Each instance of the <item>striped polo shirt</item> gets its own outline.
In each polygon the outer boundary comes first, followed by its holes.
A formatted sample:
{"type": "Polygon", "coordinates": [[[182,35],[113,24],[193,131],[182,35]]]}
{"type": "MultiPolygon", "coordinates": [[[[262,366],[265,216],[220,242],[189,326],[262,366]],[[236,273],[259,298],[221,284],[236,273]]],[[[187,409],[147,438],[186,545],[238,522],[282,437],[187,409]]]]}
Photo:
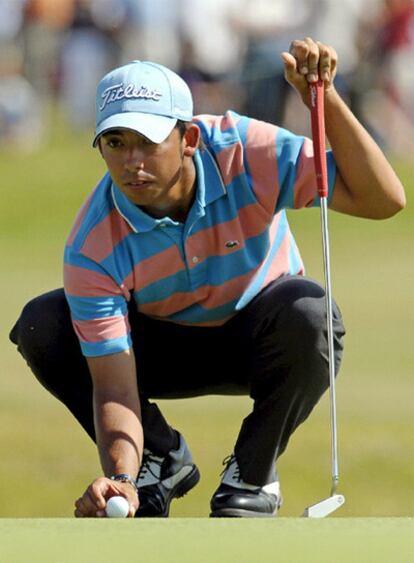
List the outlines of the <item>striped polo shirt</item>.
{"type": "MultiPolygon", "coordinates": [[[[156,319],[189,325],[214,326],[223,324],[245,306],[269,283],[282,275],[304,274],[304,267],[297,247],[288,225],[285,209],[319,206],[314,168],[312,143],[309,139],[295,135],[284,129],[227,111],[224,116],[198,115],[194,120],[200,128],[206,149],[196,152],[194,159],[196,170],[196,195],[184,225],[169,218],[155,219],[148,215],[125,196],[106,174],[81,208],[66,245],[64,259],[64,285],[74,327],[85,356],[97,356],[116,353],[131,347],[127,302],[133,299],[139,312],[156,319]]],[[[336,168],[332,153],[327,152],[330,197],[334,183],[336,168]]]]}

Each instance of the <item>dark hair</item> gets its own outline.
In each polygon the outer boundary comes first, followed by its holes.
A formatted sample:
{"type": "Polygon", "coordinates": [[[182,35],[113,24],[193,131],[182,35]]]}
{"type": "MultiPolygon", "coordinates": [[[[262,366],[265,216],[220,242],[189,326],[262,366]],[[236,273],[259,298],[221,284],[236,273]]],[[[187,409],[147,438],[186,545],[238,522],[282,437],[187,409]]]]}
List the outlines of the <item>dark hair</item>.
{"type": "Polygon", "coordinates": [[[181,120],[177,120],[175,127],[179,131],[181,139],[184,137],[189,122],[186,122],[181,120]]]}
{"type": "MultiPolygon", "coordinates": [[[[181,139],[183,138],[190,122],[183,121],[181,120],[177,120],[177,122],[175,126],[176,129],[178,129],[181,139]]],[[[203,139],[200,137],[198,148],[201,151],[205,150],[205,145],[203,139]]]]}

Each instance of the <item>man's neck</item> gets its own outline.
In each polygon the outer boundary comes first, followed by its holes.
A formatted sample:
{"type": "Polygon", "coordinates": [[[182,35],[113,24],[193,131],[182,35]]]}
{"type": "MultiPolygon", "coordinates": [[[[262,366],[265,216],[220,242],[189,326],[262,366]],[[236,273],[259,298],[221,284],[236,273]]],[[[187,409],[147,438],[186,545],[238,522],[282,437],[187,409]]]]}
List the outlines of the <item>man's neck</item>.
{"type": "Polygon", "coordinates": [[[183,223],[185,222],[194,200],[196,192],[196,171],[195,164],[192,158],[187,160],[183,170],[182,175],[178,183],[171,189],[170,198],[163,206],[159,205],[151,207],[147,206],[143,208],[145,212],[155,218],[160,219],[164,217],[169,217],[173,220],[183,223]]]}

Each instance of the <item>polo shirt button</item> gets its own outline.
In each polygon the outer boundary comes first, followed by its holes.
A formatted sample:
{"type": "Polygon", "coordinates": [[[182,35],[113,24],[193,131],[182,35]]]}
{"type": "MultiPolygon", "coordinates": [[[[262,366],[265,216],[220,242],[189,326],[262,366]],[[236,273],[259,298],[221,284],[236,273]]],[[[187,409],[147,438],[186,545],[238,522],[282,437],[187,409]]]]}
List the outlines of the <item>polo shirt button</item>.
{"type": "Polygon", "coordinates": [[[192,259],[192,261],[194,264],[199,262],[199,258],[196,256],[195,255],[192,259]]]}

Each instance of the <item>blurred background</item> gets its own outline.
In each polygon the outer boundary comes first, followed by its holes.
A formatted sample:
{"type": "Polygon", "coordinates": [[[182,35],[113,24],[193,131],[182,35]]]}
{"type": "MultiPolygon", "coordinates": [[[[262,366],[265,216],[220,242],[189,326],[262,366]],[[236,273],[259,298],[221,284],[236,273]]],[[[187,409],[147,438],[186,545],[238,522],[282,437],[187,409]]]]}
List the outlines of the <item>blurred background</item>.
{"type": "MultiPolygon", "coordinates": [[[[0,517],[71,516],[75,499],[100,471],[96,449],[62,405],[40,387],[8,339],[8,333],[25,302],[36,295],[62,285],[61,268],[63,245],[79,206],[105,171],[99,155],[90,147],[94,123],[95,88],[104,72],[133,59],[151,60],[173,68],[189,83],[194,95],[196,113],[220,113],[229,109],[284,126],[300,134],[309,134],[309,114],[284,80],[280,55],[294,39],[310,36],[335,47],[340,58],[336,87],[392,161],[406,188],[408,208],[395,218],[379,223],[330,214],[333,291],[341,307],[348,331],[345,356],[337,389],[341,486],[348,502],[337,516],[413,516],[414,453],[412,443],[414,389],[412,331],[414,319],[412,197],[414,186],[414,0],[121,0],[0,0],[0,163],[1,176],[0,231],[2,317],[0,339],[0,517]]],[[[198,488],[172,508],[172,516],[208,516],[208,501],[218,482],[222,459],[231,451],[242,419],[252,406],[247,398],[214,397],[159,403],[172,423],[185,434],[203,475],[198,488]]],[[[330,494],[329,404],[326,396],[303,428],[299,429],[279,464],[285,501],[281,516],[301,515],[304,507],[330,494]]],[[[323,281],[319,211],[291,212],[289,217],[310,276],[323,281]]]]}

